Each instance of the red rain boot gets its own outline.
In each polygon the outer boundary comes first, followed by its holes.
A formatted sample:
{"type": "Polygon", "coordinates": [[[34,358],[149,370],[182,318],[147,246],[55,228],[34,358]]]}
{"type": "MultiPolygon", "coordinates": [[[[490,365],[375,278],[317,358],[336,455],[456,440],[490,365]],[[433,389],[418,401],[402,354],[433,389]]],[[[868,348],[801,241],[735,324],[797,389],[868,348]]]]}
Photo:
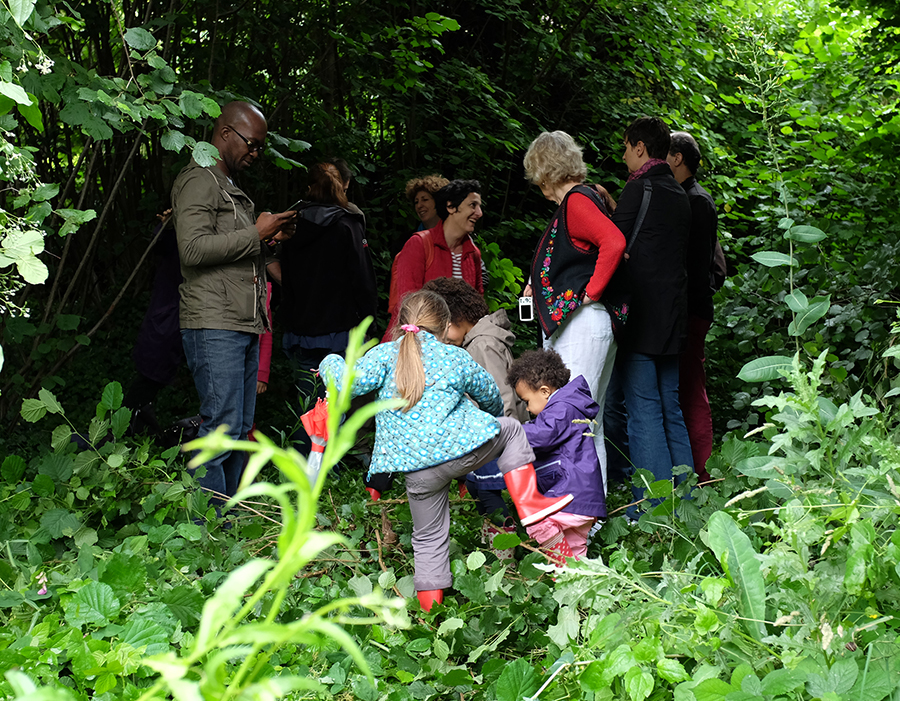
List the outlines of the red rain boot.
{"type": "Polygon", "coordinates": [[[421,607],[425,612],[429,612],[435,603],[441,604],[443,601],[443,589],[438,589],[436,590],[425,590],[417,592],[417,597],[421,607]]]}
{"type": "Polygon", "coordinates": [[[561,510],[575,498],[570,494],[557,498],[547,498],[538,491],[533,464],[529,463],[523,466],[504,474],[504,480],[524,526],[532,525],[561,510]]]}

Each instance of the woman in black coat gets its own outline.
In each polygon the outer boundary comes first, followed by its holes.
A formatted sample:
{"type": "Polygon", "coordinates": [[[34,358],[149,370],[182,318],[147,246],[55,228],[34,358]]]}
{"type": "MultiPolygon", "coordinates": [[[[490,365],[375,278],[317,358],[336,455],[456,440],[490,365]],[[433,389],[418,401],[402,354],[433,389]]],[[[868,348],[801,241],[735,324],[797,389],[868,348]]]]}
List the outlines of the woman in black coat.
{"type": "Polygon", "coordinates": [[[281,257],[283,299],[279,317],[284,327],[283,348],[299,373],[298,382],[302,394],[324,396],[324,389],[312,373],[329,353],[344,354],[351,330],[367,316],[375,317],[377,306],[377,289],[374,269],[365,231],[365,221],[362,214],[350,211],[339,170],[332,163],[318,163],[309,169],[307,200],[299,209],[295,236],[283,243],[281,257]]]}

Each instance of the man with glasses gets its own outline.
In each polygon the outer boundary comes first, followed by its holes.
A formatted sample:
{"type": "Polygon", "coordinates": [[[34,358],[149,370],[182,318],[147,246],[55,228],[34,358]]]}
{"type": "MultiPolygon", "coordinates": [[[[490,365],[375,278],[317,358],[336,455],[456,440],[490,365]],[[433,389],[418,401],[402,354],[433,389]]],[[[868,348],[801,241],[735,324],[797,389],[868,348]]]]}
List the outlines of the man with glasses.
{"type": "MultiPolygon", "coordinates": [[[[268,328],[266,308],[265,241],[281,240],[293,234],[295,211],[275,214],[264,212],[254,219],[254,202],[234,183],[234,177],[256,161],[264,147],[267,130],[266,119],[257,107],[245,102],[228,103],[215,123],[212,141],[220,155],[214,166],[202,167],[193,160],[178,174],[171,192],[181,270],[184,280],[180,287],[180,326],[185,353],[201,402],[200,437],[225,424],[228,436],[245,440],[253,422],[255,408],[259,334],[268,328]]],[[[243,468],[243,454],[227,451],[208,461],[200,485],[222,496],[214,499],[218,503],[235,494],[243,468]]]]}

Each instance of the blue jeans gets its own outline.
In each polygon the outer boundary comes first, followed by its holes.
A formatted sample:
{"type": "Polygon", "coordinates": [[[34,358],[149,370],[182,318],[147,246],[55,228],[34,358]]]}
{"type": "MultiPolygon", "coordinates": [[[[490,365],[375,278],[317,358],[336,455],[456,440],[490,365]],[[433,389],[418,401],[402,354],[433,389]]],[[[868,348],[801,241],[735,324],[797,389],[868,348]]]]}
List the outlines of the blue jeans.
{"type": "MultiPolygon", "coordinates": [[[[220,425],[227,425],[226,434],[237,440],[246,439],[253,424],[256,399],[256,386],[258,367],[258,335],[244,332],[212,329],[181,329],[184,352],[201,401],[200,413],[202,421],[199,431],[200,438],[213,431],[220,425]]],[[[243,452],[226,451],[206,462],[206,475],[198,481],[201,486],[230,497],[236,493],[245,462],[243,452]]],[[[221,503],[222,499],[213,499],[221,503]]]]}
{"type": "MultiPolygon", "coordinates": [[[[620,350],[617,366],[624,394],[627,413],[628,441],[631,461],[636,469],[645,469],[652,473],[655,481],[673,479],[672,466],[687,465],[693,468],[692,451],[687,431],[680,408],[678,392],[679,384],[679,356],[653,356],[620,350]]],[[[643,498],[644,489],[632,488],[636,499],[643,498]]],[[[684,480],[685,475],[680,475],[678,481],[684,480]]]]}
{"type": "Polygon", "coordinates": [[[629,476],[633,471],[631,464],[628,443],[627,415],[619,367],[613,371],[608,385],[603,415],[604,433],[607,443],[607,459],[608,463],[607,474],[610,485],[617,482],[625,485],[630,484],[629,476]]]}

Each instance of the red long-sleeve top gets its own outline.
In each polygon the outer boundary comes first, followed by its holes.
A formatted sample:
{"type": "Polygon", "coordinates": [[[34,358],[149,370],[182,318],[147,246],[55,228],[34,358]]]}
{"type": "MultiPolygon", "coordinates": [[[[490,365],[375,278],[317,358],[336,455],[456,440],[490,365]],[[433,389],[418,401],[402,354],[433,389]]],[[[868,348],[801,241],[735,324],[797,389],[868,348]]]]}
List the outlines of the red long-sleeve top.
{"type": "Polygon", "coordinates": [[[587,252],[593,245],[599,250],[594,272],[586,287],[586,296],[594,301],[599,300],[623,256],[626,242],[621,232],[612,221],[600,212],[595,204],[585,195],[578,193],[572,193],[567,200],[566,222],[570,239],[577,248],[587,252]]]}

